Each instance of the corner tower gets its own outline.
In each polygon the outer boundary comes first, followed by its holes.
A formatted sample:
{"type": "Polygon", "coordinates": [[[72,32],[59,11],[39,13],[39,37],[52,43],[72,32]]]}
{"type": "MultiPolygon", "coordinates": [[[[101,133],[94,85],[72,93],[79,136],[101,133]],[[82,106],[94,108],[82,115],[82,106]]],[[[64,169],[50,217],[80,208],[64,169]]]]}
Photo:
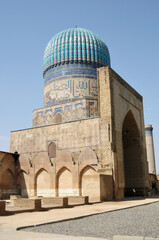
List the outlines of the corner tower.
{"type": "Polygon", "coordinates": [[[44,92],[44,108],[35,110],[33,113],[33,127],[63,122],[67,122],[97,116],[97,101],[98,97],[97,76],[97,67],[110,66],[110,57],[108,49],[105,43],[95,34],[88,30],[81,28],[72,28],[63,31],[57,34],[51,39],[47,45],[44,53],[43,62],[44,92]]]}

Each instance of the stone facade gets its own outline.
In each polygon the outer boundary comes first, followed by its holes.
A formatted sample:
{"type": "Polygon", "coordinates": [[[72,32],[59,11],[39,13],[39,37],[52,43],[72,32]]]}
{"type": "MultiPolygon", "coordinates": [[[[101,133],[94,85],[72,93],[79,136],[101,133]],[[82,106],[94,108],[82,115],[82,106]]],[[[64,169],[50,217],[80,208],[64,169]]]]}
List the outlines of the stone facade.
{"type": "Polygon", "coordinates": [[[98,116],[91,118],[74,121],[43,126],[11,132],[11,139],[10,152],[19,152],[19,168],[16,169],[17,182],[21,187],[21,194],[25,196],[80,196],[89,196],[90,201],[96,201],[110,199],[122,199],[131,193],[131,189],[135,188],[139,195],[145,195],[148,189],[149,184],[148,177],[148,168],[147,164],[144,126],[142,97],[131,87],[116,73],[109,67],[103,67],[98,70],[97,78],[98,80],[98,116]],[[52,142],[54,147],[51,154],[49,151],[52,142]]]}
{"type": "MultiPolygon", "coordinates": [[[[103,159],[109,159],[111,162],[113,170],[114,186],[114,193],[116,198],[119,199],[123,197],[125,190],[125,195],[129,195],[132,188],[138,189],[140,193],[145,194],[147,189],[149,185],[148,180],[148,169],[146,157],[145,132],[144,129],[143,104],[141,96],[117,74],[110,67],[99,69],[98,73],[99,101],[99,116],[103,124],[107,125],[108,138],[103,139],[103,159]]],[[[102,132],[104,132],[104,128],[102,132]]]]}

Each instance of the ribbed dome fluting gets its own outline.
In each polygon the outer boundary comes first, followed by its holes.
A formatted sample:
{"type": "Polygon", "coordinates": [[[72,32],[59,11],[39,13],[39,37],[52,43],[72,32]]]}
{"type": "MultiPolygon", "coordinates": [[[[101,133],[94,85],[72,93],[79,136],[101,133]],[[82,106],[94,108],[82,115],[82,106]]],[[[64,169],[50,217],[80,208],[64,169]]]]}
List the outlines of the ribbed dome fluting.
{"type": "Polygon", "coordinates": [[[45,75],[45,72],[51,68],[64,64],[79,63],[93,64],[99,67],[102,66],[110,66],[110,57],[108,49],[105,43],[95,34],[88,30],[81,28],[72,28],[65,30],[55,35],[49,42],[45,50],[43,60],[43,72],[45,75]]]}

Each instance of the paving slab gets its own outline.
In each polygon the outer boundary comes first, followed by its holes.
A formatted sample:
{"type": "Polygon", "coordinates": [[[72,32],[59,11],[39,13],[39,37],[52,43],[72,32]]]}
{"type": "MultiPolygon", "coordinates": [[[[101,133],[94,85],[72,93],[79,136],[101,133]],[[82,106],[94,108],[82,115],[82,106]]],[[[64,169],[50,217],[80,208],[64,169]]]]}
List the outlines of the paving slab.
{"type": "Polygon", "coordinates": [[[118,235],[120,236],[113,236],[113,240],[159,240],[159,238],[152,238],[148,237],[134,236],[122,236],[118,235]]]}
{"type": "Polygon", "coordinates": [[[143,237],[133,236],[113,236],[113,240],[144,240],[144,238],[143,237]]]}
{"type": "MultiPolygon", "coordinates": [[[[104,239],[98,238],[94,238],[74,236],[53,234],[41,233],[24,232],[22,231],[4,231],[0,232],[0,239],[5,240],[32,240],[30,239],[39,240],[102,240],[104,239]]],[[[107,240],[106,238],[105,240],[107,240]]]]}
{"type": "Polygon", "coordinates": [[[159,240],[159,238],[155,238],[145,237],[144,240],[159,240]]]}

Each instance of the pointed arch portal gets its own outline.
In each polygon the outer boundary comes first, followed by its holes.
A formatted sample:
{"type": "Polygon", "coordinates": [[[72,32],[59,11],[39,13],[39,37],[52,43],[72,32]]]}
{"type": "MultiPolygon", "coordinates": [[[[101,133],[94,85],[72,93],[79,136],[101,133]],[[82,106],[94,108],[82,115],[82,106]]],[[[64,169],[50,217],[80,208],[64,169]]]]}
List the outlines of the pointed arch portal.
{"type": "Polygon", "coordinates": [[[142,187],[143,187],[144,182],[144,177],[142,161],[142,156],[141,140],[139,131],[134,117],[131,111],[129,111],[126,116],[123,123],[122,133],[123,149],[124,172],[125,182],[125,188],[124,193],[126,197],[128,196],[139,195],[143,195],[142,187]],[[134,191],[135,188],[135,193],[134,191]]]}

